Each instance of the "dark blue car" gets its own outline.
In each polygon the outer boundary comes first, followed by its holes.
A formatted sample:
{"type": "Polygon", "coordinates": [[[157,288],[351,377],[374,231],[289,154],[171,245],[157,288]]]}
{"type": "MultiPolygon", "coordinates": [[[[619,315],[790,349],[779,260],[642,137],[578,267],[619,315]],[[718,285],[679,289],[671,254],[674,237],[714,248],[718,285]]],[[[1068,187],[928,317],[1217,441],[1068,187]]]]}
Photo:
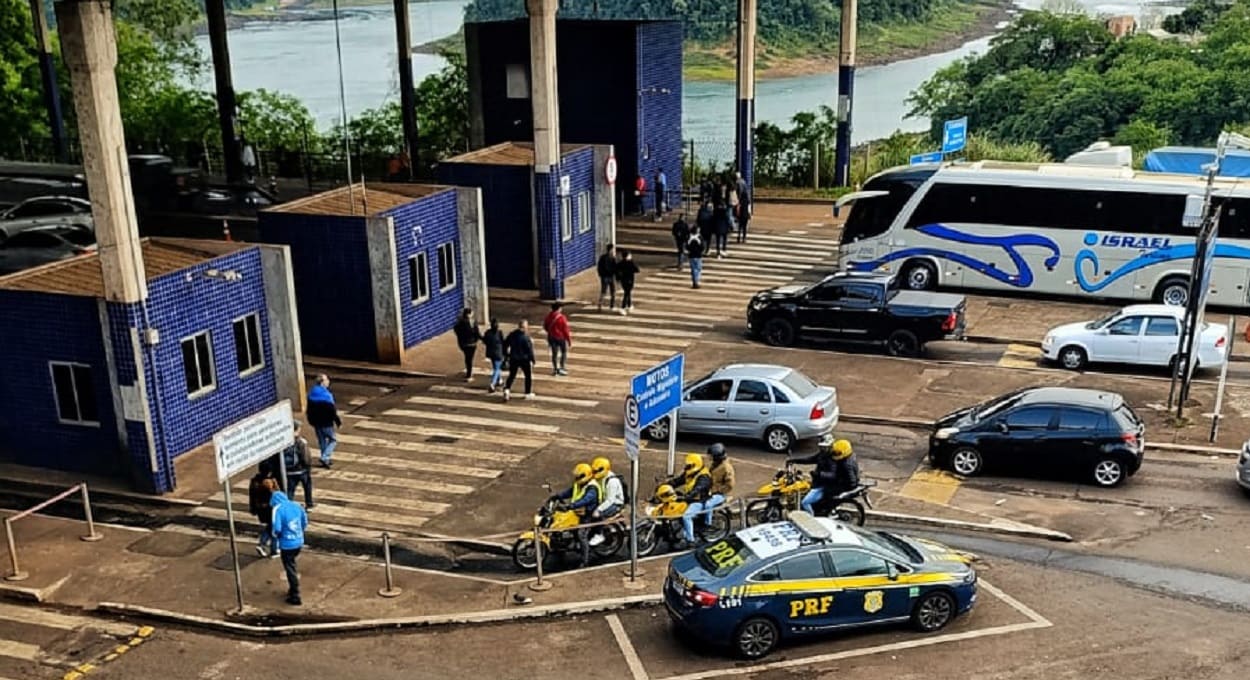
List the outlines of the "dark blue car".
{"type": "Polygon", "coordinates": [[[769,654],[780,641],[796,636],[857,627],[910,621],[922,633],[939,630],[975,604],[977,576],[967,556],[935,543],[879,531],[869,531],[828,519],[795,512],[789,521],[761,525],[741,530],[721,541],[673,559],[664,586],[665,606],[676,625],[704,642],[727,647],[742,658],[757,659],[769,654]]]}

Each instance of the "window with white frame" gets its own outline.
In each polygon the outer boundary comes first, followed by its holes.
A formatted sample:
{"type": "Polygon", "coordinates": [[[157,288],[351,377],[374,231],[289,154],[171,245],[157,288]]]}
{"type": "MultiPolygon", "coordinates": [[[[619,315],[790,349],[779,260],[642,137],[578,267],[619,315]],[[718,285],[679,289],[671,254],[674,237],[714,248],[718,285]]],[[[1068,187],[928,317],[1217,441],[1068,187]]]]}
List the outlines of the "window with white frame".
{"type": "Polygon", "coordinates": [[[577,208],[578,218],[578,233],[583,234],[588,232],[592,229],[591,208],[591,196],[590,192],[580,192],[577,197],[578,204],[577,208]]]}
{"type": "Polygon", "coordinates": [[[234,321],[232,325],[236,355],[238,375],[243,376],[256,371],[263,367],[264,363],[263,348],[259,324],[259,316],[256,312],[234,321]]]}
{"type": "Polygon", "coordinates": [[[82,364],[59,362],[49,362],[54,394],[58,410],[58,419],[63,423],[86,425],[99,425],[99,417],[93,384],[92,374],[90,366],[82,364]]]}
{"type": "Polygon", "coordinates": [[[429,299],[430,293],[429,271],[427,255],[423,250],[408,259],[408,269],[411,288],[411,302],[415,304],[429,299]]]}
{"type": "Polygon", "coordinates": [[[571,240],[573,233],[572,217],[571,213],[572,211],[570,199],[566,196],[561,199],[561,220],[560,224],[562,241],[567,241],[571,240]]]}
{"type": "Polygon", "coordinates": [[[210,332],[206,331],[181,340],[181,349],[187,393],[189,397],[195,397],[215,389],[215,373],[212,352],[210,332]]]}
{"type": "Polygon", "coordinates": [[[455,287],[457,283],[455,263],[454,246],[454,242],[448,242],[439,246],[437,250],[439,271],[439,288],[440,292],[447,291],[455,287]]]}

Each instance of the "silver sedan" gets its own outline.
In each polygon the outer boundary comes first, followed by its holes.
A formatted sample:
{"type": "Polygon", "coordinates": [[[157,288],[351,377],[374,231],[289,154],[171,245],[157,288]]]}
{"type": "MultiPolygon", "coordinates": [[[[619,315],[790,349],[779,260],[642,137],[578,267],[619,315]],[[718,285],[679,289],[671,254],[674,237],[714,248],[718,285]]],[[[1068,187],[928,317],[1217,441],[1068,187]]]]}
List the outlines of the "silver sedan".
{"type": "MultiPolygon", "coordinates": [[[[818,384],[803,373],[785,366],[762,364],[734,364],[721,367],[684,388],[682,405],[677,413],[678,433],[685,433],[761,440],[773,452],[787,452],[800,440],[821,437],[830,433],[837,424],[839,413],[835,388],[818,384]]],[[[668,439],[668,418],[662,418],[647,428],[647,436],[656,440],[668,439]]]]}
{"type": "Polygon", "coordinates": [[[1243,446],[1239,459],[1236,475],[1236,480],[1246,494],[1250,497],[1250,439],[1243,446]]]}
{"type": "Polygon", "coordinates": [[[90,202],[83,199],[69,196],[43,196],[28,199],[0,212],[0,244],[19,233],[31,229],[55,227],[93,229],[93,223],[90,202]]]}

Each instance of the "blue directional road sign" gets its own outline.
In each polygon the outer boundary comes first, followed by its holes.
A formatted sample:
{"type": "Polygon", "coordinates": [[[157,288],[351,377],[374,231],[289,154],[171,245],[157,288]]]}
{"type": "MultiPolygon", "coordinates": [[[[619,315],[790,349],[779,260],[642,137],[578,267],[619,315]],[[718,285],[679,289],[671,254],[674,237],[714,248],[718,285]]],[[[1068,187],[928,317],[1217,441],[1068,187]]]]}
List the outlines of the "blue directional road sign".
{"type": "Polygon", "coordinates": [[[637,425],[639,429],[646,427],[675,409],[679,408],[682,402],[684,355],[679,353],[665,361],[635,376],[631,384],[631,396],[636,404],[637,414],[637,425]]]}
{"type": "Polygon", "coordinates": [[[934,163],[941,162],[943,158],[943,153],[940,151],[934,151],[910,156],[910,164],[913,165],[927,163],[934,163]]]}
{"type": "Polygon", "coordinates": [[[957,119],[944,122],[943,140],[941,152],[944,154],[956,153],[964,149],[966,145],[968,122],[967,116],[957,119]]]}

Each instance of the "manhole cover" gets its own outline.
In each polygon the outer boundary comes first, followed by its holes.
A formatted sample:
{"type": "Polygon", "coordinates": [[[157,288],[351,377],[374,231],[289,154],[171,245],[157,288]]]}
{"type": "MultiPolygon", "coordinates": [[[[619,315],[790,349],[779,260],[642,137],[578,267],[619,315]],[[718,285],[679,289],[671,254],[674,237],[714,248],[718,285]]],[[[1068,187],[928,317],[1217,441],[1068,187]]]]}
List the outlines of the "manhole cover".
{"type": "Polygon", "coordinates": [[[184,557],[196,551],[211,541],[207,538],[179,533],[173,533],[156,532],[147,535],[127,545],[126,551],[160,557],[184,557]]]}
{"type": "Polygon", "coordinates": [[[426,443],[443,444],[454,444],[459,442],[459,438],[442,435],[434,435],[426,439],[426,443]]]}
{"type": "MultiPolygon", "coordinates": [[[[239,541],[239,548],[240,553],[239,557],[240,569],[244,569],[253,563],[262,560],[255,552],[252,541],[239,541]]],[[[209,566],[215,569],[223,571],[233,571],[233,564],[230,552],[228,550],[209,563],[209,566]]]]}

